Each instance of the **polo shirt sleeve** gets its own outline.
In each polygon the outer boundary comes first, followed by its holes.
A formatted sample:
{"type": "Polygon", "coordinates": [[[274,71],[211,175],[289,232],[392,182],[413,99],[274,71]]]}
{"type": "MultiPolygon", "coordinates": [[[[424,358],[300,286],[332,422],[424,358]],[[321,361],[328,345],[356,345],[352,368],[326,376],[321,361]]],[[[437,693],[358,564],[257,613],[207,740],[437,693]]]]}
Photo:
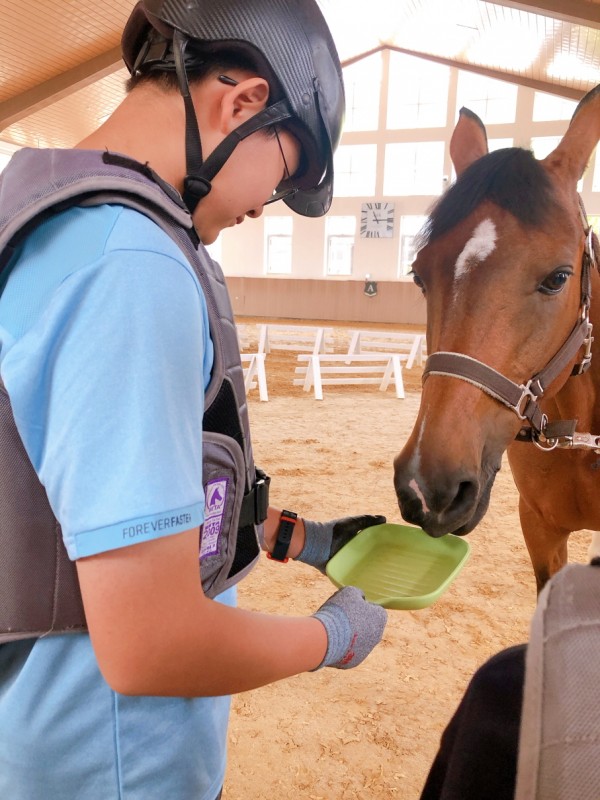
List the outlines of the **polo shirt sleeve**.
{"type": "Polygon", "coordinates": [[[68,275],[57,287],[43,313],[7,354],[2,363],[2,372],[19,432],[61,525],[69,556],[73,559],[188,530],[203,523],[202,452],[203,397],[212,359],[205,300],[197,280],[185,262],[163,252],[122,248],[103,253],[97,260],[68,275]]]}

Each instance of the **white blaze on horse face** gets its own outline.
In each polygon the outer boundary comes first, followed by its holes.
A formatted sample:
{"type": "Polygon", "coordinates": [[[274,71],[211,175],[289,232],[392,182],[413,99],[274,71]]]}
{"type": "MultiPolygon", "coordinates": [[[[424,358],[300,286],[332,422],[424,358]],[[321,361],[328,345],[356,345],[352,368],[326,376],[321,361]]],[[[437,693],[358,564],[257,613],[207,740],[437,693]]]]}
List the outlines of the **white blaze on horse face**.
{"type": "MultiPolygon", "coordinates": [[[[423,437],[425,426],[425,420],[423,420],[420,429],[414,453],[409,463],[409,468],[415,475],[419,476],[421,453],[421,441],[423,437]]],[[[423,494],[415,477],[409,482],[409,487],[413,490],[420,501],[424,512],[428,514],[429,510],[423,494]]]]}
{"type": "Polygon", "coordinates": [[[455,267],[455,282],[457,282],[471,269],[478,263],[482,262],[494,251],[497,238],[496,228],[492,220],[488,218],[479,223],[457,259],[455,267]]]}
{"type": "Polygon", "coordinates": [[[421,502],[424,512],[426,513],[430,512],[422,492],[418,484],[413,477],[408,485],[415,493],[418,498],[421,502]]]}

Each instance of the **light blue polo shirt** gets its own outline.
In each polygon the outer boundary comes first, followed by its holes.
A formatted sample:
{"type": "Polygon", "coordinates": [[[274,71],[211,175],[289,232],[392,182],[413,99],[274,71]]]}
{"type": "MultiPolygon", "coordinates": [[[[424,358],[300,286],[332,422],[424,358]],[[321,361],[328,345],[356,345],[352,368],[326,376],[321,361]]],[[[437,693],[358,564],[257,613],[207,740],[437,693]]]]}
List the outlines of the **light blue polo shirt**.
{"type": "MultiPolygon", "coordinates": [[[[201,438],[204,390],[209,380],[213,356],[204,296],[192,268],[169,237],[142,214],[117,206],[101,206],[91,209],[71,209],[47,221],[28,238],[0,298],[0,371],[10,397],[17,427],[60,523],[71,559],[185,531],[203,523],[202,457],[201,438]]],[[[0,645],[0,798],[27,800],[214,800],[223,782],[229,698],[129,698],[113,692],[102,679],[87,635],[67,635],[0,645]]],[[[234,589],[219,598],[235,605],[234,589]]]]}

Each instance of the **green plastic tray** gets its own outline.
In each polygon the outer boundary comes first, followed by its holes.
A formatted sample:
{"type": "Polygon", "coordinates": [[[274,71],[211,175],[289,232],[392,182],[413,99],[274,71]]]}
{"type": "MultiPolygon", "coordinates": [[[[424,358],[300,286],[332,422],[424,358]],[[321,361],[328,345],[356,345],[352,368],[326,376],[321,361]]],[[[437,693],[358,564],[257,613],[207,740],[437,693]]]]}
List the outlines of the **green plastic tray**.
{"type": "Polygon", "coordinates": [[[386,608],[395,609],[421,609],[434,603],[449,586],[463,567],[470,553],[470,546],[465,539],[449,534],[437,539],[429,537],[421,528],[388,523],[364,529],[341,549],[328,563],[326,570],[331,581],[338,587],[353,585],[363,590],[367,599],[386,608]]]}

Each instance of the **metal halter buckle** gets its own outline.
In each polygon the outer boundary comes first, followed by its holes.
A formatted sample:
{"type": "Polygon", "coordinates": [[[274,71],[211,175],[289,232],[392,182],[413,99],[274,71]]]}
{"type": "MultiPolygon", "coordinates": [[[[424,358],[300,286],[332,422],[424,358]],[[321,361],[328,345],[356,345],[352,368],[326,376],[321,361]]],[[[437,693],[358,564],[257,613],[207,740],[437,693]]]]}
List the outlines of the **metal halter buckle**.
{"type": "MultiPolygon", "coordinates": [[[[534,431],[532,438],[533,443],[541,450],[548,452],[553,450],[558,447],[568,446],[565,443],[561,444],[559,438],[547,438],[544,432],[548,424],[548,419],[546,415],[543,415],[541,422],[541,432],[534,431]]],[[[563,437],[563,440],[571,439],[571,437],[563,437]]]]}
{"type": "Polygon", "coordinates": [[[592,323],[588,323],[588,334],[583,343],[585,350],[580,362],[574,369],[573,374],[578,375],[585,373],[589,367],[592,359],[592,346],[594,339],[592,335],[593,327],[592,323]]]}
{"type": "Polygon", "coordinates": [[[596,255],[593,242],[594,229],[590,226],[587,232],[585,244],[585,251],[589,258],[592,267],[596,267],[596,255]]]}
{"type": "Polygon", "coordinates": [[[517,387],[522,390],[522,394],[516,404],[512,408],[520,419],[527,419],[527,415],[523,413],[527,408],[530,398],[534,403],[539,399],[538,396],[533,393],[530,388],[534,379],[530,379],[526,385],[522,384],[517,387]]]}

